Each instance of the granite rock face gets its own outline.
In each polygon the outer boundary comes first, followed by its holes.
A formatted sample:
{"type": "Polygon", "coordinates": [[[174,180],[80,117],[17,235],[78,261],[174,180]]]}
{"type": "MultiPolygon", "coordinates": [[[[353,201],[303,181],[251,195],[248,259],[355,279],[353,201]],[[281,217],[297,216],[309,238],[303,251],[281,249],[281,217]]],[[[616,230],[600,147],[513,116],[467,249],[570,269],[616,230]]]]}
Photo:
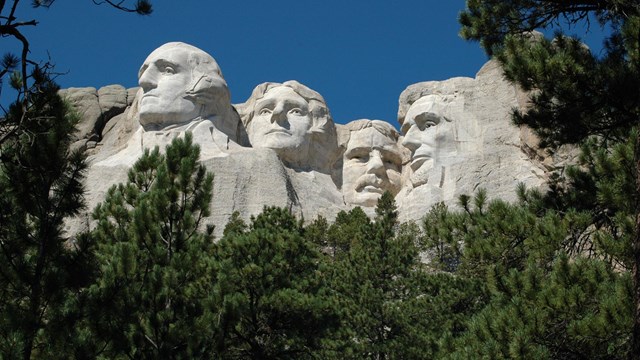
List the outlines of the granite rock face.
{"type": "MultiPolygon", "coordinates": [[[[201,148],[201,161],[215,176],[211,216],[206,222],[216,225],[216,234],[220,235],[232,213],[238,211],[245,220],[261,212],[264,206],[282,206],[308,221],[322,215],[331,221],[339,211],[359,206],[371,215],[381,193],[387,189],[395,195],[402,221],[421,219],[437,201],[455,207],[459,194],[471,194],[484,187],[490,197],[514,200],[517,183],[536,188],[544,187],[550,173],[572,161],[574,154],[569,150],[555,154],[548,154],[538,149],[536,136],[529,130],[511,125],[510,114],[512,108],[526,109],[528,95],[504,80],[498,63],[490,60],[474,77],[415,83],[399,95],[398,123],[363,119],[340,125],[334,125],[328,106],[320,94],[296,81],[259,84],[245,104],[231,105],[228,86],[216,61],[204,51],[183,43],[168,43],[155,50],[143,63],[139,73],[140,88],[128,89],[115,85],[100,88],[74,88],[61,91],[83,117],[78,133],[79,141],[88,153],[90,165],[86,181],[88,209],[92,209],[103,199],[109,186],[126,181],[128,170],[145,149],[158,146],[162,149],[174,139],[190,131],[201,148]]],[[[92,227],[88,212],[66,224],[70,234],[92,227]]]]}
{"type": "Polygon", "coordinates": [[[400,96],[398,117],[404,137],[401,142],[412,151],[411,163],[405,169],[405,186],[396,198],[403,220],[418,219],[434,204],[441,201],[451,207],[456,205],[460,194],[472,194],[480,188],[486,189],[490,198],[500,198],[511,201],[516,200],[515,189],[518,183],[523,183],[530,188],[542,188],[548,179],[548,171],[555,168],[554,159],[547,160],[548,167],[543,166],[544,161],[537,150],[535,135],[529,130],[516,127],[510,121],[511,109],[526,106],[518,89],[503,79],[501,68],[497,62],[489,61],[478,73],[476,78],[454,78],[449,80],[417,83],[408,87],[400,96]],[[419,129],[416,123],[421,123],[423,130],[419,129]]]}
{"type": "Polygon", "coordinates": [[[342,162],[342,192],[345,204],[350,207],[357,206],[368,208],[375,207],[383,192],[387,191],[396,196],[402,187],[402,177],[403,167],[408,159],[408,152],[398,141],[400,137],[398,132],[390,123],[380,120],[360,119],[339,127],[338,131],[339,137],[339,143],[343,153],[342,162]]]}
{"type": "Polygon", "coordinates": [[[99,141],[105,125],[113,118],[122,113],[132,103],[134,94],[136,89],[126,89],[120,85],[110,85],[97,89],[92,87],[78,88],[70,88],[60,90],[60,95],[68,100],[71,105],[75,108],[81,118],[81,120],[77,126],[77,132],[76,137],[80,140],[84,139],[88,140],[99,141]]]}
{"type": "Polygon", "coordinates": [[[245,103],[236,105],[248,137],[250,146],[256,148],[269,148],[274,150],[278,155],[281,161],[290,168],[314,170],[326,172],[330,170],[337,156],[336,132],[334,123],[324,98],[317,92],[296,81],[292,80],[284,83],[264,83],[257,86],[245,103]]]}

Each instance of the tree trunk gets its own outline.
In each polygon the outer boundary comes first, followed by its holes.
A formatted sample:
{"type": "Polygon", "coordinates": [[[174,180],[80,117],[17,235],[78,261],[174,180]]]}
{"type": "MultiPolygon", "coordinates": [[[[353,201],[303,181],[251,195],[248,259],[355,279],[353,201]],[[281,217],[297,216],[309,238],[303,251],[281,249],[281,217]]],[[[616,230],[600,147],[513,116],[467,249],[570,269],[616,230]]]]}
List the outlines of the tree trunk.
{"type": "Polygon", "coordinates": [[[636,178],[636,211],[635,209],[636,223],[635,234],[632,246],[633,252],[633,268],[632,272],[633,280],[633,293],[634,310],[633,326],[631,342],[631,350],[629,355],[629,359],[634,360],[640,360],[640,205],[638,199],[640,196],[640,128],[638,133],[635,146],[636,178]]]}

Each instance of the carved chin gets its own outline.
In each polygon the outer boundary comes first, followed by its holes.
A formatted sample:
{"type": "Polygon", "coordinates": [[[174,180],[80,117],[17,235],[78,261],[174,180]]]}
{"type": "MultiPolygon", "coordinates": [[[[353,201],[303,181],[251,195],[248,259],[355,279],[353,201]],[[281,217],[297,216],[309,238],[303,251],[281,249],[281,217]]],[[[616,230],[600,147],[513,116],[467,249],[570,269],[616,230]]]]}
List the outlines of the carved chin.
{"type": "Polygon", "coordinates": [[[428,183],[429,178],[431,171],[433,168],[433,161],[429,161],[424,163],[419,167],[413,171],[413,172],[410,176],[410,182],[414,188],[428,183]]]}
{"type": "Polygon", "coordinates": [[[368,207],[372,207],[376,206],[378,200],[381,196],[381,194],[376,192],[360,192],[358,193],[354,193],[353,199],[347,199],[347,203],[351,205],[368,207]]]}
{"type": "Polygon", "coordinates": [[[162,122],[162,117],[155,113],[150,111],[141,109],[140,113],[139,114],[139,120],[140,124],[144,126],[145,125],[157,124],[161,122],[162,122]]]}
{"type": "Polygon", "coordinates": [[[290,141],[268,141],[271,140],[276,140],[275,137],[271,136],[272,138],[262,143],[260,147],[270,148],[276,152],[283,161],[292,162],[308,161],[308,154],[309,146],[308,142],[293,141],[291,135],[278,135],[278,139],[285,139],[290,141]]]}
{"type": "Polygon", "coordinates": [[[418,169],[418,171],[413,173],[410,177],[410,180],[414,188],[428,183],[428,176],[429,178],[427,171],[421,171],[421,169],[418,169]]]}

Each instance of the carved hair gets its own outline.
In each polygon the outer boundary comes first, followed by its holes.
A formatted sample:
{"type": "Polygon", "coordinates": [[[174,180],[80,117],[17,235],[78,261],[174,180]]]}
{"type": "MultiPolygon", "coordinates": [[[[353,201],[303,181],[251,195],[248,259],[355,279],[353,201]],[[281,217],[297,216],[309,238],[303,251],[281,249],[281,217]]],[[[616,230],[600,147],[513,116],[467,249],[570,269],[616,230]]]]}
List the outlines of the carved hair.
{"type": "Polygon", "coordinates": [[[395,141],[397,141],[399,134],[397,130],[389,123],[381,120],[376,120],[362,119],[351,122],[349,128],[350,132],[363,130],[363,129],[371,127],[373,128],[381,134],[395,141]]]}
{"type": "Polygon", "coordinates": [[[342,152],[346,151],[353,132],[361,131],[367,128],[373,128],[379,133],[396,143],[396,147],[401,156],[401,160],[402,164],[406,163],[410,157],[410,152],[405,148],[399,145],[398,142],[400,135],[394,126],[387,122],[382,120],[359,119],[350,122],[342,126],[338,129],[338,144],[342,152]]]}
{"type": "Polygon", "coordinates": [[[447,103],[454,101],[461,101],[465,96],[464,91],[460,91],[460,88],[467,86],[471,86],[475,80],[470,78],[457,78],[457,82],[445,81],[432,81],[414,84],[410,86],[401,93],[399,98],[398,119],[400,126],[403,125],[407,112],[414,103],[423,97],[431,95],[437,96],[442,102],[447,103]]]}
{"type": "Polygon", "coordinates": [[[352,132],[360,131],[367,128],[374,128],[376,131],[395,142],[397,142],[399,135],[398,131],[389,123],[385,121],[379,120],[359,119],[361,120],[355,120],[345,124],[340,132],[339,141],[339,145],[346,148],[351,136],[352,132]]]}

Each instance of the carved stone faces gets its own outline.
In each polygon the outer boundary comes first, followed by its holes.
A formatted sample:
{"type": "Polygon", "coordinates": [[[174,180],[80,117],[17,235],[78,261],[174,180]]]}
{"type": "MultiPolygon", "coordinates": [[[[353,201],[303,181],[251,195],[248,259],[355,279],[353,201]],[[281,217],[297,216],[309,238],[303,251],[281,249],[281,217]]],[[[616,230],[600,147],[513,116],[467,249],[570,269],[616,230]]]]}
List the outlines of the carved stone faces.
{"type": "Polygon", "coordinates": [[[375,206],[382,193],[389,190],[394,196],[399,192],[401,185],[402,154],[397,145],[398,134],[390,124],[379,120],[361,120],[347,125],[354,128],[351,132],[346,147],[343,160],[343,184],[342,189],[346,204],[364,206],[368,207],[375,206]]]}
{"type": "Polygon", "coordinates": [[[172,124],[183,124],[198,117],[207,117],[217,115],[219,110],[230,103],[228,90],[217,63],[211,56],[199,49],[183,43],[167,43],[152,52],[144,62],[139,72],[139,84],[143,90],[139,105],[140,123],[147,129],[161,129],[172,124]]]}
{"type": "Polygon", "coordinates": [[[274,150],[282,161],[291,167],[318,170],[330,167],[333,154],[337,152],[337,148],[335,127],[325,102],[321,95],[315,91],[295,81],[288,81],[283,83],[264,83],[257,86],[250,97],[245,103],[236,105],[247,133],[251,146],[255,148],[269,148],[274,150]]]}
{"type": "Polygon", "coordinates": [[[433,168],[435,164],[441,162],[441,155],[451,148],[455,150],[455,146],[452,128],[450,124],[451,120],[445,116],[445,109],[446,105],[443,97],[436,95],[427,95],[419,99],[410,106],[400,130],[405,135],[402,144],[411,151],[411,159],[410,166],[412,170],[411,180],[414,187],[421,185],[427,182],[429,170],[433,168]]]}
{"type": "Polygon", "coordinates": [[[270,148],[290,158],[290,152],[299,152],[307,154],[309,145],[309,133],[312,123],[308,102],[291,88],[284,86],[280,86],[268,90],[264,97],[256,101],[252,120],[249,124],[247,130],[250,142],[255,147],[270,148]]]}

